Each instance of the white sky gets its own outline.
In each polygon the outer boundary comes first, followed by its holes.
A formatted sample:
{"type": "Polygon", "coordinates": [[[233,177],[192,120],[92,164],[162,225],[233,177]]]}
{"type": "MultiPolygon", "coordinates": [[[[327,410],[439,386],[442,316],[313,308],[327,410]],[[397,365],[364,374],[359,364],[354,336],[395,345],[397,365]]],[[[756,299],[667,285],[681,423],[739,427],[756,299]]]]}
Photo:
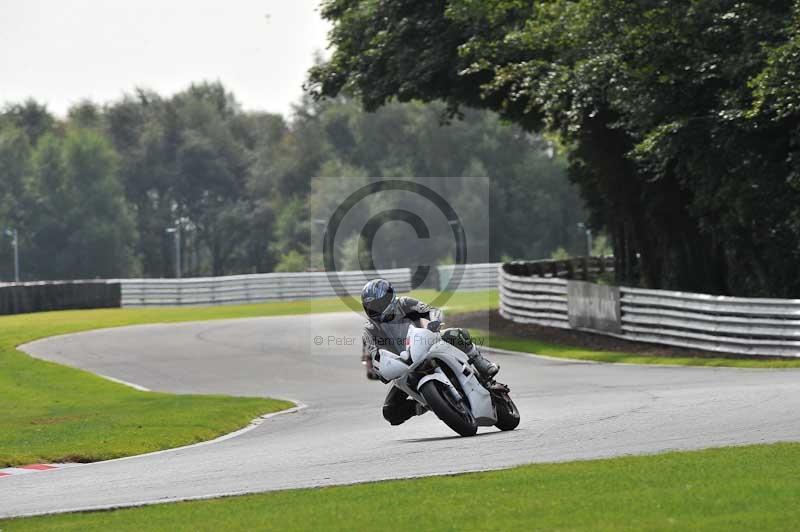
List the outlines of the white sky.
{"type": "Polygon", "coordinates": [[[299,99],[307,69],[312,65],[314,50],[325,50],[328,25],[319,18],[317,0],[128,0],[0,0],[0,106],[30,97],[47,104],[50,111],[62,116],[71,105],[85,98],[104,103],[116,99],[138,86],[149,88],[166,95],[181,90],[194,81],[219,80],[234,94],[245,109],[288,113],[291,104],[299,99]]]}

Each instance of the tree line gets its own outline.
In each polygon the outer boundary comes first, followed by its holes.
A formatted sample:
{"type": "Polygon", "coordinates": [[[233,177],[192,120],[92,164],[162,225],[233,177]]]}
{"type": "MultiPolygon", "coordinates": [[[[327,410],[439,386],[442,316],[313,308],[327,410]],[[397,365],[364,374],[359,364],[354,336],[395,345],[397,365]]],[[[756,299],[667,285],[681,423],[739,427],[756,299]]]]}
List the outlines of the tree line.
{"type": "Polygon", "coordinates": [[[491,219],[491,234],[486,236],[490,259],[547,257],[559,248],[582,254],[586,240],[576,224],[586,221],[579,194],[566,178],[567,162],[562,148],[540,136],[506,124],[493,112],[468,109],[459,120],[448,121],[445,103],[392,103],[373,113],[364,112],[359,103],[344,97],[318,101],[306,96],[294,108],[291,116],[245,111],[221,83],[197,83],[169,98],[147,90],[137,90],[104,106],[86,100],[72,107],[65,118],[56,117],[35,100],[6,104],[0,115],[0,281],[13,279],[12,241],[2,235],[2,229],[18,230],[23,280],[133,277],[170,277],[175,275],[174,234],[166,230],[180,226],[184,275],[191,276],[303,270],[310,266],[310,209],[316,176],[356,176],[366,180],[384,176],[489,176],[492,184],[488,210],[474,213],[491,219]]]}
{"type": "Polygon", "coordinates": [[[744,296],[799,297],[800,277],[796,273],[800,250],[800,2],[787,0],[632,1],[628,0],[400,0],[389,2],[323,1],[322,15],[332,22],[332,58],[312,71],[311,88],[319,98],[345,93],[357,96],[370,111],[396,100],[446,101],[451,113],[465,107],[493,110],[527,131],[555,134],[568,149],[570,178],[579,186],[595,229],[605,229],[613,244],[619,283],[744,296]]]}

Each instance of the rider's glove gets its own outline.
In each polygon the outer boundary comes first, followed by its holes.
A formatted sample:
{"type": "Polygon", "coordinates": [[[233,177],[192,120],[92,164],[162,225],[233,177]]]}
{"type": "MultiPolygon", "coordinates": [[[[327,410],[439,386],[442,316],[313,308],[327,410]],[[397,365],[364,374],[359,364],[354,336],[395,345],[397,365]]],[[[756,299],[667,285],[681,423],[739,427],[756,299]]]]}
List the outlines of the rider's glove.
{"type": "Polygon", "coordinates": [[[439,332],[441,326],[441,322],[437,320],[433,321],[430,321],[427,325],[427,329],[430,331],[435,332],[439,332]]]}

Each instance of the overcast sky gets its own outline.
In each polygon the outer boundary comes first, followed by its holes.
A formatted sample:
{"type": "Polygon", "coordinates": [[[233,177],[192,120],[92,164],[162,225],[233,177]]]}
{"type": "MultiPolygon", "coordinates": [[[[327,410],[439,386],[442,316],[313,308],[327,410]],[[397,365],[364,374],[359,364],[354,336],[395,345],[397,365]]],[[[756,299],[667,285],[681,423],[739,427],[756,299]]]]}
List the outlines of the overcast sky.
{"type": "Polygon", "coordinates": [[[114,100],[138,86],[150,88],[162,94],[171,94],[188,86],[192,81],[219,80],[234,93],[245,109],[286,113],[299,97],[307,68],[312,64],[314,51],[325,49],[327,26],[320,18],[317,9],[319,0],[92,0],[0,0],[0,105],[32,97],[47,104],[52,112],[63,116],[69,106],[85,98],[100,102],[114,100]]]}

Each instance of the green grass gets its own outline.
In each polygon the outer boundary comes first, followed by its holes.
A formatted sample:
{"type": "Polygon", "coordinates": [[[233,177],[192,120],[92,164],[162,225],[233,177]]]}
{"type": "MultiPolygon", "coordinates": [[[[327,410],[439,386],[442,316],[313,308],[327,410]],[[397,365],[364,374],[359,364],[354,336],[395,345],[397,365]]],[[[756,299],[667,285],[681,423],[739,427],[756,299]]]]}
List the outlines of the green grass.
{"type": "Polygon", "coordinates": [[[490,335],[484,331],[476,331],[475,335],[484,340],[483,345],[496,348],[560,358],[612,363],[649,364],[693,366],[724,367],[755,368],[800,368],[800,359],[738,358],[710,357],[669,357],[653,356],[631,353],[591,350],[583,348],[552,344],[525,338],[515,338],[490,335]]]}
{"type": "Polygon", "coordinates": [[[798,463],[800,459],[800,444],[777,444],[601,460],[526,466],[494,472],[317,489],[309,489],[109,511],[0,521],[0,529],[6,531],[43,530],[106,530],[125,531],[154,530],[399,530],[568,530],[572,531],[667,530],[796,530],[800,519],[798,463]]]}
{"type": "MultiPolygon", "coordinates": [[[[0,467],[44,461],[95,461],[143,453],[207,440],[242,427],[257,416],[289,407],[292,403],[263,398],[241,398],[140,392],[85,372],[30,357],[16,349],[18,345],[49,336],[102,328],[149,323],[163,323],[339,311],[346,308],[337,297],[312,301],[280,302],[253,305],[186,308],[111,309],[39,313],[0,317],[0,467]]],[[[454,310],[476,310],[496,301],[496,291],[455,295],[447,304],[454,310]]],[[[413,295],[432,300],[434,291],[420,291],[413,295]]]]}

